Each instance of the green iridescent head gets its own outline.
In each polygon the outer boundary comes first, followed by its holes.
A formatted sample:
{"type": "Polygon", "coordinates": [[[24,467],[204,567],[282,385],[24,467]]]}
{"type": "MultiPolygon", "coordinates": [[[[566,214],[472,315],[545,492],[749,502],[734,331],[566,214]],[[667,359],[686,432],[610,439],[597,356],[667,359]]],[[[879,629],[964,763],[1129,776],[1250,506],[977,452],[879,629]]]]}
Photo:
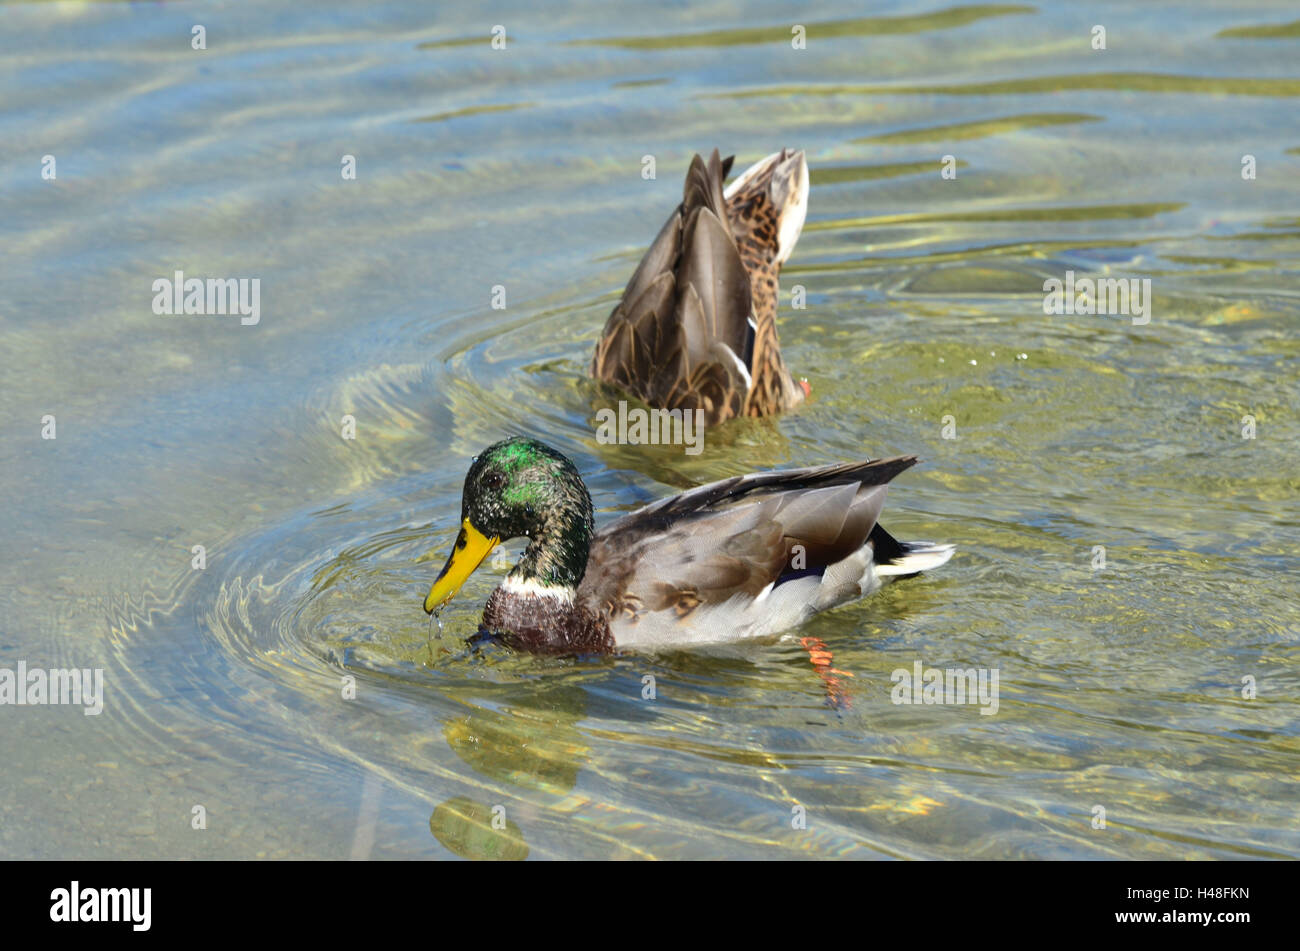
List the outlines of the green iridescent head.
{"type": "Polygon", "coordinates": [[[557,588],[575,589],[585,573],[594,526],[591,500],[579,473],[566,457],[538,441],[518,436],[489,446],[475,458],[464,481],[461,529],[452,552],[425,601],[425,610],[431,612],[448,601],[498,542],[526,536],[531,540],[520,561],[511,572],[511,578],[557,588]]]}
{"type": "Polygon", "coordinates": [[[559,513],[584,515],[590,528],[591,515],[590,500],[578,471],[566,457],[542,443],[524,437],[513,437],[490,446],[475,458],[465,480],[461,514],[481,533],[504,540],[535,534],[559,513]],[[584,512],[574,512],[575,502],[584,512]]]}

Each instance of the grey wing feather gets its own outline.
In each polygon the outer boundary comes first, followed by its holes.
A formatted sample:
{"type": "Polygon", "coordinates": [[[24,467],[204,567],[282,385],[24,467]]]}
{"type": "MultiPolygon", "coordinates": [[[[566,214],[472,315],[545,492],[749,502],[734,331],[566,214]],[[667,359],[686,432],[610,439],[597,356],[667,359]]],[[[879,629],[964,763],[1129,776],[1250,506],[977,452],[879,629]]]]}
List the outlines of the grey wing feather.
{"type": "Polygon", "coordinates": [[[593,542],[589,572],[580,589],[583,596],[613,619],[672,609],[684,618],[699,604],[717,604],[742,593],[756,598],[766,587],[793,573],[793,546],[802,546],[803,573],[817,573],[857,552],[868,542],[884,503],[887,481],[917,461],[913,456],[883,460],[753,474],[712,483],[654,503],[623,517],[599,532],[593,542]]]}

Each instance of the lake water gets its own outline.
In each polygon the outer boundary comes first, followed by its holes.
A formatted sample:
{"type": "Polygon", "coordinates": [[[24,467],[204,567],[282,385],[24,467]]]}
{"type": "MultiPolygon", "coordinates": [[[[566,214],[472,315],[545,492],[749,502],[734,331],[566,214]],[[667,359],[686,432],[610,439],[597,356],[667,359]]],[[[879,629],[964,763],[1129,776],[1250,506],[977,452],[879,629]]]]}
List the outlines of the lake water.
{"type": "Polygon", "coordinates": [[[0,855],[10,857],[1223,858],[1300,856],[1300,608],[1297,604],[1300,270],[1300,32],[1293,3],[1184,4],[1181,12],[1116,3],[959,6],[831,2],[799,15],[807,48],[793,49],[789,3],[572,4],[562,10],[506,0],[491,11],[418,3],[0,3],[0,396],[0,484],[8,499],[0,541],[0,666],[103,668],[104,708],[0,706],[0,855]],[[789,638],[718,650],[556,661],[462,646],[519,545],[475,574],[436,631],[419,605],[457,530],[462,478],[476,451],[514,431],[539,437],[575,459],[603,517],[693,484],[753,469],[916,452],[924,461],[895,482],[883,521],[896,536],[956,542],[959,553],[945,568],[818,618],[789,638]],[[610,398],[584,376],[593,342],[634,265],[677,200],[690,155],[717,146],[743,166],[783,146],[806,148],[813,183],[805,232],[783,276],[781,331],[789,367],[810,380],[814,399],[791,416],[710,430],[704,451],[597,444],[593,416],[610,398]],[[260,319],[154,314],[154,280],[193,276],[260,279],[260,319]],[[1150,280],[1149,318],[1044,313],[1044,281],[1068,275],[1150,280]],[[999,708],[891,703],[892,671],[916,665],[997,671],[999,708]],[[831,652],[840,682],[834,703],[800,639],[831,652]]]}

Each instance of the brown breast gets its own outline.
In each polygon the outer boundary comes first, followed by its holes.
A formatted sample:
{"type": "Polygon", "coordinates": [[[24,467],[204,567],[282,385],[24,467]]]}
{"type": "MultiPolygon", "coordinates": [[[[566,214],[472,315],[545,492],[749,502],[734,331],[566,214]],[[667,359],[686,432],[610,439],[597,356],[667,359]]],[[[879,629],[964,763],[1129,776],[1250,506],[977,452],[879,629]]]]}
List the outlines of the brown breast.
{"type": "Polygon", "coordinates": [[[556,598],[515,594],[497,588],[488,599],[482,617],[484,627],[501,635],[512,647],[536,653],[559,654],[612,652],[615,644],[607,622],[579,603],[571,604],[556,598]]]}

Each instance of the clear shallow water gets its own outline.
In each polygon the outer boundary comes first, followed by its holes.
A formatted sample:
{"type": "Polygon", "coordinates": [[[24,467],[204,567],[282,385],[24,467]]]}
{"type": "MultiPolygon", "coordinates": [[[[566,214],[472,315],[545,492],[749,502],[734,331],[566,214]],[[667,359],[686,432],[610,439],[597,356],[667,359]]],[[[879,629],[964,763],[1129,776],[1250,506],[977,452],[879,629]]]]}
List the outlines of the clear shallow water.
{"type": "Polygon", "coordinates": [[[393,3],[331,9],[296,4],[0,4],[0,244],[3,248],[0,477],[9,498],[0,566],[0,665],[105,667],[106,710],[0,707],[0,855],[27,856],[594,857],[1272,857],[1300,855],[1296,569],[1297,319],[1300,314],[1300,48],[1286,3],[1136,13],[1123,3],[1082,14],[1065,4],[861,9],[836,3],[807,16],[809,49],[789,49],[788,6],[696,4],[668,16],[649,8],[476,12],[393,3]],[[817,619],[796,635],[821,640],[844,672],[847,704],[835,709],[798,640],[665,655],[561,662],[461,647],[509,557],[475,575],[435,636],[418,605],[453,535],[468,458],[508,432],[530,432],[574,457],[606,515],[687,485],[749,469],[915,451],[925,461],[896,482],[884,523],[898,536],[956,541],[960,554],[941,571],[817,619]],[[796,415],[709,432],[704,455],[596,444],[591,419],[609,397],[583,378],[593,340],[636,260],[676,200],[689,155],[717,144],[746,163],[785,144],[807,148],[813,183],[807,227],[783,282],[807,286],[808,310],[782,312],[788,364],[812,381],[814,400],[796,415]],[[191,275],[261,277],[261,321],[153,315],[151,283],[179,268],[191,275]],[[1042,281],[1070,271],[1152,279],[1152,321],[1042,314],[1042,281]],[[924,665],[998,668],[1000,711],[890,704],[891,670],[924,665]],[[207,25],[207,51],[189,49],[193,23],[207,25]],[[489,49],[493,24],[507,26],[508,50],[489,49]],[[1107,51],[1088,46],[1093,23],[1107,26],[1107,51]],[[57,415],[57,440],[39,439],[42,415],[57,415]],[[357,156],[357,181],[339,177],[343,154],[357,156]],[[339,438],[342,415],[357,418],[357,440],[339,438]],[[193,805],[208,809],[208,830],[190,829],[193,805]],[[956,180],[938,176],[943,154],[958,160],[956,180]],[[807,830],[790,829],[792,805],[807,809],[807,830]],[[57,180],[40,178],[44,154],[57,157],[57,180]],[[488,307],[495,284],[507,287],[505,311],[488,307]],[[190,569],[194,544],[207,547],[207,569],[190,569]],[[642,180],[642,155],[656,156],[658,178],[642,180]]]}

